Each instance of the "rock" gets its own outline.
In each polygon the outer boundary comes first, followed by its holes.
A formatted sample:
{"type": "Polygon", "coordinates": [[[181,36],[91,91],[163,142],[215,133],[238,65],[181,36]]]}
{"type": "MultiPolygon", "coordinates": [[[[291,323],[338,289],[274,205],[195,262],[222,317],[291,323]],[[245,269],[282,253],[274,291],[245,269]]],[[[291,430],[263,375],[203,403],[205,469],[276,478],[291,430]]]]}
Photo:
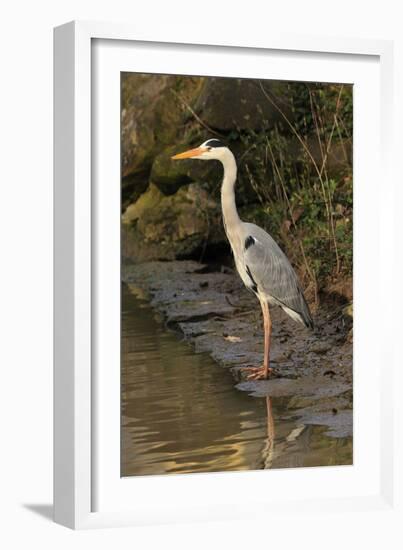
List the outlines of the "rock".
{"type": "MultiPolygon", "coordinates": [[[[200,94],[195,104],[195,110],[203,121],[211,128],[227,132],[237,129],[244,130],[259,130],[272,125],[282,117],[272,104],[268,101],[259,85],[258,81],[254,80],[218,78],[210,78],[205,80],[200,94]]],[[[264,81],[264,87],[268,92],[277,93],[279,88],[279,83],[274,81],[264,81]]],[[[289,117],[291,115],[286,105],[281,105],[289,117]]]]}
{"type": "Polygon", "coordinates": [[[122,111],[121,115],[122,133],[121,149],[122,153],[122,171],[123,185],[127,200],[135,200],[139,194],[136,186],[147,180],[147,176],[156,155],[167,146],[175,143],[184,114],[184,106],[178,95],[185,101],[190,102],[198,93],[203,81],[200,77],[183,77],[164,75],[152,75],[132,73],[122,73],[122,111]]]}
{"type": "Polygon", "coordinates": [[[222,167],[217,163],[206,162],[195,160],[188,160],[174,161],[170,158],[177,153],[193,147],[199,144],[200,139],[197,143],[179,143],[166,149],[156,156],[152,165],[150,179],[164,194],[169,195],[174,194],[182,186],[192,182],[197,182],[202,184],[211,190],[219,188],[222,178],[222,167]]]}
{"type": "Polygon", "coordinates": [[[343,315],[348,318],[353,319],[353,303],[351,303],[349,304],[343,308],[343,315]]]}
{"type": "Polygon", "coordinates": [[[327,353],[327,352],[331,350],[331,346],[328,343],[318,342],[311,346],[310,351],[311,352],[316,354],[323,355],[327,353]]]}
{"type": "Polygon", "coordinates": [[[221,225],[221,215],[219,206],[200,185],[192,183],[184,186],[174,195],[165,196],[154,184],[150,184],[148,190],[133,204],[127,208],[122,218],[123,226],[123,253],[124,257],[142,261],[156,259],[170,259],[190,256],[203,247],[205,243],[216,242],[218,238],[224,239],[223,229],[219,229],[221,225]]]}

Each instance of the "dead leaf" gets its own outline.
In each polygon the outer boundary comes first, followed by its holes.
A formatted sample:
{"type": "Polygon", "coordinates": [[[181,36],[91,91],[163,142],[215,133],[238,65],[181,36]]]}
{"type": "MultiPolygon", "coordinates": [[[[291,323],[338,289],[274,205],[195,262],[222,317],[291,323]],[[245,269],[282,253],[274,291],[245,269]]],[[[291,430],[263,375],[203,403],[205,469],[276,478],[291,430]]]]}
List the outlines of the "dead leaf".
{"type": "Polygon", "coordinates": [[[234,343],[243,341],[242,340],[241,338],[237,336],[228,335],[223,338],[228,341],[234,343]]]}

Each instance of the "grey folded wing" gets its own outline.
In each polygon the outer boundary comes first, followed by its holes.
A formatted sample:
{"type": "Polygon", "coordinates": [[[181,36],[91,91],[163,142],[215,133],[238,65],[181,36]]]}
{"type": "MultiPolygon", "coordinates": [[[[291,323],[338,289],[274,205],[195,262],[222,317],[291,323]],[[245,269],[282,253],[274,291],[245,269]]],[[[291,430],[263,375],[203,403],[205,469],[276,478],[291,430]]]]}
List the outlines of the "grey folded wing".
{"type": "Polygon", "coordinates": [[[257,292],[273,302],[278,303],[285,311],[308,327],[313,328],[312,317],[296,274],[287,257],[270,235],[260,228],[252,224],[245,224],[248,233],[245,239],[245,248],[244,252],[245,266],[248,273],[257,289],[257,292]]]}

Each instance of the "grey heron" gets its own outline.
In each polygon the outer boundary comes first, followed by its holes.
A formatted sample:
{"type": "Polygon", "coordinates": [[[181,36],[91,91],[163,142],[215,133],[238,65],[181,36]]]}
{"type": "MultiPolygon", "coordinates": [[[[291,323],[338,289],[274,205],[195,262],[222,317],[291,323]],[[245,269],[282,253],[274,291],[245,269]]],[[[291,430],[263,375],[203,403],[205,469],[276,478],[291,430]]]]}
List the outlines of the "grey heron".
{"type": "Polygon", "coordinates": [[[245,367],[251,371],[247,379],[255,380],[268,378],[272,371],[270,364],[270,347],[272,326],[269,305],[278,305],[293,319],[312,329],[313,325],[312,317],[297,276],[288,258],[271,236],[264,230],[255,224],[242,221],[238,214],[235,197],[235,186],[237,175],[237,167],[234,155],[229,148],[217,139],[209,139],[198,147],[173,156],[173,160],[186,159],[217,160],[222,163],[224,172],[221,190],[221,202],[224,226],[227,237],[231,246],[237,270],[245,286],[256,295],[260,303],[263,315],[264,333],[264,361],[262,367],[245,367]]]}

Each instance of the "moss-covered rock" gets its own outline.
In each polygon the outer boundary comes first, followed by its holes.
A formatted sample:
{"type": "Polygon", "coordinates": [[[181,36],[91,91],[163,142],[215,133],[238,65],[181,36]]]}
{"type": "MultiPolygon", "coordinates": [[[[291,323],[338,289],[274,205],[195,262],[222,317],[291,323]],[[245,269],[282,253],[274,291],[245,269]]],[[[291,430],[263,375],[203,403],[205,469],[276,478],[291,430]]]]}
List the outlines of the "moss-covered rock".
{"type": "Polygon", "coordinates": [[[174,161],[170,158],[175,154],[185,150],[194,146],[194,144],[188,143],[181,143],[166,149],[155,158],[152,167],[150,179],[164,194],[169,195],[173,194],[181,187],[192,182],[202,183],[207,188],[211,191],[218,187],[222,179],[222,168],[219,162],[208,162],[192,159],[186,160],[174,161]]]}
{"type": "Polygon", "coordinates": [[[123,255],[136,261],[141,261],[153,259],[169,259],[189,257],[205,245],[224,240],[224,235],[221,226],[221,214],[219,204],[210,198],[208,192],[198,184],[194,183],[183,186],[174,195],[166,196],[152,183],[144,194],[133,204],[128,207],[123,216],[123,255]]]}
{"type": "Polygon", "coordinates": [[[184,110],[184,102],[191,102],[199,92],[203,79],[199,77],[190,77],[184,78],[166,75],[152,75],[132,73],[122,73],[122,112],[121,116],[122,134],[121,150],[122,154],[122,178],[128,181],[139,173],[143,173],[150,169],[155,156],[168,145],[174,143],[181,126],[184,110]]]}

